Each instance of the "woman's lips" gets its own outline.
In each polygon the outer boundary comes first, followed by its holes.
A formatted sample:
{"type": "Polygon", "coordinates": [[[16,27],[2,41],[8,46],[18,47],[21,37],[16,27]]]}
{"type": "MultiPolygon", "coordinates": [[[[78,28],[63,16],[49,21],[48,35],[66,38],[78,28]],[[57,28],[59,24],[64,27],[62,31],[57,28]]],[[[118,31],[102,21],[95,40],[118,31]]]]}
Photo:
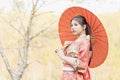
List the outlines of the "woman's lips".
{"type": "Polygon", "coordinates": [[[74,33],[77,31],[73,30],[71,31],[74,33]]]}

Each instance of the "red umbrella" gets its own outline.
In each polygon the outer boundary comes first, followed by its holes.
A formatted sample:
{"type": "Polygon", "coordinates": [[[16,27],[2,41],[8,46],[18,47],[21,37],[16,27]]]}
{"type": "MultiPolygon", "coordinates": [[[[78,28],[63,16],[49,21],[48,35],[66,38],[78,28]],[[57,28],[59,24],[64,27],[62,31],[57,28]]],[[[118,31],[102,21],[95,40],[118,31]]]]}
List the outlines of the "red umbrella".
{"type": "Polygon", "coordinates": [[[98,18],[91,12],[88,10],[84,8],[78,7],[71,7],[67,9],[66,9],[61,16],[59,22],[59,35],[62,45],[63,45],[65,41],[72,41],[76,39],[77,37],[72,34],[70,27],[70,21],[73,17],[77,15],[81,15],[85,17],[87,21],[91,28],[91,35],[92,39],[91,37],[92,45],[92,53],[93,53],[89,67],[93,68],[98,66],[102,64],[105,60],[107,56],[108,50],[108,41],[106,33],[104,28],[102,24],[98,18]]]}

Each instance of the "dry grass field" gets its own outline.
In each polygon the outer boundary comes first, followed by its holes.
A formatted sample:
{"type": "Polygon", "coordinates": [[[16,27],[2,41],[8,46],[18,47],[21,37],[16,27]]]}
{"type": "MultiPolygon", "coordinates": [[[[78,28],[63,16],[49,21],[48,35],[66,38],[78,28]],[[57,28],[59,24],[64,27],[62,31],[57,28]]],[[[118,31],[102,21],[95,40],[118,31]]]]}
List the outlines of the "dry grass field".
{"type": "MultiPolygon", "coordinates": [[[[29,48],[28,64],[29,64],[25,71],[21,80],[60,80],[61,70],[61,65],[62,67],[61,61],[58,57],[54,52],[54,51],[56,48],[61,46],[60,41],[58,35],[58,30],[57,32],[58,27],[58,23],[59,19],[53,14],[55,13],[49,13],[45,14],[39,15],[36,19],[32,28],[33,31],[32,31],[31,35],[38,31],[38,30],[43,28],[41,24],[45,23],[48,24],[54,20],[55,20],[54,24],[50,25],[47,30],[31,42],[30,49],[29,48]]],[[[118,80],[120,79],[119,74],[120,76],[120,48],[120,10],[119,12],[109,13],[108,15],[108,13],[100,15],[97,15],[103,24],[106,30],[108,36],[109,44],[109,50],[107,58],[104,63],[100,66],[96,68],[91,68],[90,70],[92,78],[92,80],[118,80]]],[[[1,19],[0,20],[0,39],[4,48],[4,52],[5,52],[10,63],[13,68],[17,68],[16,63],[17,65],[17,52],[16,47],[19,46],[16,41],[21,39],[21,36],[16,32],[7,24],[1,19]]],[[[0,57],[0,80],[11,80],[1,56],[0,57]]],[[[12,18],[8,16],[13,14],[14,13],[10,13],[12,14],[0,15],[3,16],[7,19],[12,18]]],[[[28,19],[24,20],[24,24],[27,25],[27,20],[28,19]]]]}

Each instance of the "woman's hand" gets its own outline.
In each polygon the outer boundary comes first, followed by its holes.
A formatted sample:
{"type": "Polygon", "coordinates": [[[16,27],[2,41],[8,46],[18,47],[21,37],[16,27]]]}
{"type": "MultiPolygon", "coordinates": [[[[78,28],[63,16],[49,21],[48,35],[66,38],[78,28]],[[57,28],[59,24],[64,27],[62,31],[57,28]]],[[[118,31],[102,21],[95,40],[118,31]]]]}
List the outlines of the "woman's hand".
{"type": "Polygon", "coordinates": [[[65,41],[63,48],[65,49],[66,48],[73,42],[71,41],[65,41]]]}
{"type": "Polygon", "coordinates": [[[64,49],[63,48],[59,48],[55,50],[55,54],[56,52],[58,56],[62,59],[65,57],[64,53],[64,49]]]}

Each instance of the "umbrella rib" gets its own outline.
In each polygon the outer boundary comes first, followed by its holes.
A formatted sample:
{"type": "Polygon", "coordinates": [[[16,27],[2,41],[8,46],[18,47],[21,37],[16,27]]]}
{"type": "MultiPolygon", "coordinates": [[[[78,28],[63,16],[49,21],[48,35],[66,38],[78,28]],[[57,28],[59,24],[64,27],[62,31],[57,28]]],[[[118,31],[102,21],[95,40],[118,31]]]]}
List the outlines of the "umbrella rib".
{"type": "Polygon", "coordinates": [[[97,61],[97,65],[99,65],[103,63],[103,60],[105,60],[105,58],[103,59],[104,56],[102,56],[103,54],[107,54],[104,52],[106,50],[99,45],[94,45],[94,50],[93,50],[93,60],[95,60],[95,63],[97,61]],[[98,55],[97,57],[96,55],[98,55]],[[102,57],[101,56],[102,56],[102,57]],[[102,59],[101,59],[102,58],[102,59]]]}
{"type": "Polygon", "coordinates": [[[75,14],[75,13],[72,8],[71,12],[75,14]]]}
{"type": "Polygon", "coordinates": [[[67,24],[61,24],[61,26],[65,26],[64,27],[69,25],[67,24]]]}
{"type": "Polygon", "coordinates": [[[106,50],[108,48],[103,45],[102,46],[100,42],[99,41],[99,45],[98,45],[101,50],[99,51],[106,50]]]}
{"type": "Polygon", "coordinates": [[[103,37],[108,37],[105,35],[93,35],[95,36],[91,36],[96,38],[97,36],[102,38],[103,37]]]}
{"type": "Polygon", "coordinates": [[[100,28],[98,27],[102,24],[101,23],[99,24],[94,28],[92,28],[92,32],[93,32],[98,28],[100,28]]]}
{"type": "MultiPolygon", "coordinates": [[[[97,42],[96,43],[100,44],[98,45],[104,48],[105,50],[106,48],[106,47],[102,45],[101,44],[97,39],[97,42]]],[[[105,40],[104,43],[105,45],[105,40]]]]}
{"type": "Polygon", "coordinates": [[[99,45],[96,45],[96,49],[98,53],[100,53],[99,55],[101,55],[103,50],[106,48],[103,48],[103,46],[100,46],[100,44],[99,45]],[[98,51],[99,51],[99,52],[98,51]],[[100,53],[101,52],[101,53],[100,53]]]}
{"type": "Polygon", "coordinates": [[[105,40],[97,38],[97,40],[105,42],[108,42],[106,41],[108,39],[106,38],[105,37],[106,40],[105,40]]]}
{"type": "Polygon", "coordinates": [[[105,30],[103,29],[95,32],[93,32],[94,36],[96,33],[105,32],[105,30]]]}
{"type": "Polygon", "coordinates": [[[99,59],[95,56],[98,55],[99,55],[98,50],[99,50],[97,45],[94,45],[93,52],[93,59],[96,59],[94,60],[99,59]]]}
{"type": "MultiPolygon", "coordinates": [[[[107,42],[102,39],[100,39],[96,37],[95,36],[95,40],[100,40],[98,41],[107,42]]],[[[106,40],[108,39],[106,38],[105,36],[106,40]]],[[[103,35],[103,37],[104,37],[104,36],[103,35]]]]}
{"type": "Polygon", "coordinates": [[[100,56],[98,57],[100,61],[100,59],[102,54],[104,54],[104,51],[105,49],[99,45],[96,45],[96,48],[95,48],[97,52],[96,54],[100,56]]]}
{"type": "Polygon", "coordinates": [[[72,9],[71,10],[70,14],[68,15],[73,16],[71,13],[74,13],[72,9]]]}
{"type": "MultiPolygon", "coordinates": [[[[99,50],[98,45],[94,45],[94,50],[95,52],[99,52],[97,51],[99,50]]],[[[99,53],[95,53],[97,54],[99,53]]]]}
{"type": "Polygon", "coordinates": [[[69,22],[68,19],[69,20],[70,15],[68,11],[67,13],[66,17],[67,15],[67,20],[66,19],[65,17],[65,19],[69,24],[70,20],[69,22]]]}
{"type": "Polygon", "coordinates": [[[96,40],[94,41],[98,41],[98,40],[105,43],[108,42],[106,40],[108,39],[106,37],[104,38],[105,40],[98,38],[91,38],[96,40]]]}
{"type": "Polygon", "coordinates": [[[95,19],[92,25],[94,26],[95,23],[97,19],[95,15],[95,19]]]}
{"type": "Polygon", "coordinates": [[[66,17],[68,17],[67,14],[65,18],[66,18],[68,19],[63,19],[61,20],[67,23],[69,23],[69,19],[66,17]]]}

